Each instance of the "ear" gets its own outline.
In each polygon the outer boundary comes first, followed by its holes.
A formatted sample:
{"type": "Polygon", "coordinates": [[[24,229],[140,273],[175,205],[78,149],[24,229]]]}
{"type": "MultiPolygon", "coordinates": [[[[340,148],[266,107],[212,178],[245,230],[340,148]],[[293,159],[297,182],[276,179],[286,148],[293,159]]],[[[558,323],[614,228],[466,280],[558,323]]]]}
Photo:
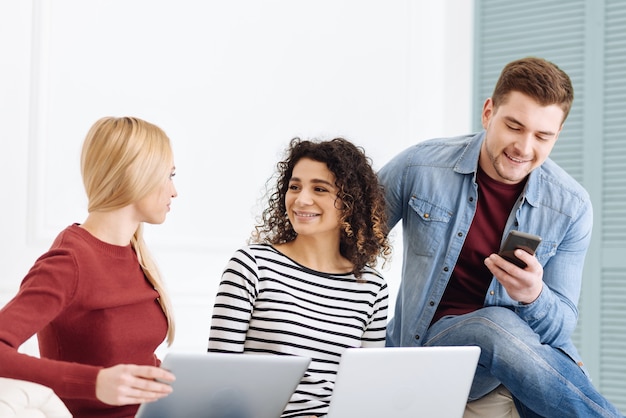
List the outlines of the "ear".
{"type": "Polygon", "coordinates": [[[561,124],[561,125],[558,131],[555,136],[554,141],[558,140],[559,136],[562,131],[564,124],[561,124]]]}
{"type": "Polygon", "coordinates": [[[491,118],[495,112],[493,106],[493,102],[491,98],[487,98],[484,103],[481,117],[483,129],[487,129],[489,122],[491,118]]]}

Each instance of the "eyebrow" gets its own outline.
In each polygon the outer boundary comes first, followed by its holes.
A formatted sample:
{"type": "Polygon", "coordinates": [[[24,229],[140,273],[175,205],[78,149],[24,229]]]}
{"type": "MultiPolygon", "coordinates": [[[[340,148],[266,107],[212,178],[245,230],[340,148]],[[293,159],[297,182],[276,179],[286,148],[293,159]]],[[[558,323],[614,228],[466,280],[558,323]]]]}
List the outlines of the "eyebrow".
{"type": "MultiPolygon", "coordinates": [[[[525,125],[516,119],[510,116],[504,116],[504,120],[505,119],[508,121],[523,127],[525,127],[525,125]]],[[[539,134],[544,135],[551,136],[555,136],[556,134],[555,132],[547,131],[538,131],[539,134]]]]}
{"type": "MultiPolygon", "coordinates": [[[[333,187],[335,187],[336,186],[332,183],[322,179],[312,179],[311,182],[313,183],[320,184],[324,184],[333,187]]],[[[297,182],[301,182],[301,179],[296,177],[292,177],[289,181],[291,182],[293,181],[297,182]]]]}

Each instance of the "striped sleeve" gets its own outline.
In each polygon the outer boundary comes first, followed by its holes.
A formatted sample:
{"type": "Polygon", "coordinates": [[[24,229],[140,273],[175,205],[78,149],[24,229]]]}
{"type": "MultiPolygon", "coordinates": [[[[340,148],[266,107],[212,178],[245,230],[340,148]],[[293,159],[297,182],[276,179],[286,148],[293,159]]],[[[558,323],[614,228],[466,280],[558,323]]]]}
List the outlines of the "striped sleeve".
{"type": "Polygon", "coordinates": [[[222,275],[221,281],[215,299],[211,323],[208,348],[208,352],[243,352],[247,333],[254,305],[258,292],[257,288],[258,280],[258,268],[253,256],[245,248],[237,251],[229,261],[222,275]]]}
{"type": "MultiPolygon", "coordinates": [[[[364,332],[361,339],[361,347],[385,347],[386,329],[389,297],[388,288],[384,281],[377,296],[370,322],[364,332]]],[[[382,281],[382,276],[378,278],[382,281]]],[[[375,272],[374,275],[378,276],[375,272]]]]}

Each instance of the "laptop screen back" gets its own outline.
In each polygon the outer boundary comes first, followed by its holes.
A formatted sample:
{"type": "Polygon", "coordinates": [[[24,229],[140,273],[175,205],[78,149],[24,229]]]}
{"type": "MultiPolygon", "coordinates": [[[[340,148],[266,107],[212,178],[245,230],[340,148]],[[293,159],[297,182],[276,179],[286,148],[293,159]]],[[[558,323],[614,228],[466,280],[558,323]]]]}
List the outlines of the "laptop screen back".
{"type": "Polygon", "coordinates": [[[462,418],[480,353],[480,347],[390,347],[388,348],[355,348],[346,350],[342,356],[327,418],[357,417],[361,418],[380,417],[406,418],[423,417],[462,418]]]}
{"type": "Polygon", "coordinates": [[[250,354],[200,353],[179,353],[171,352],[166,355],[161,366],[173,372],[177,379],[172,385],[173,391],[170,395],[155,402],[142,404],[135,418],[279,418],[310,362],[309,358],[293,356],[250,354]]]}

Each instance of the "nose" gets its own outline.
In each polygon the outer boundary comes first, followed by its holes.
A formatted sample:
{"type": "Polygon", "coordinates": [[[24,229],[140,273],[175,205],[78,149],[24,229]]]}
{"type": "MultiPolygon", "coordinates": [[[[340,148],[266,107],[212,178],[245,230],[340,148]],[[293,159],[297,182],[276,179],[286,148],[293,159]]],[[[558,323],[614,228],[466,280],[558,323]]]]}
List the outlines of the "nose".
{"type": "Polygon", "coordinates": [[[296,203],[299,205],[304,206],[313,204],[313,200],[310,193],[305,189],[302,189],[297,195],[296,199],[296,203]]]}
{"type": "Polygon", "coordinates": [[[532,154],[532,146],[535,139],[533,134],[529,132],[529,134],[521,136],[519,140],[515,143],[515,147],[518,149],[522,156],[527,156],[532,154]]]}
{"type": "Polygon", "coordinates": [[[178,196],[178,194],[175,186],[173,182],[171,182],[171,197],[174,198],[178,196]]]}

